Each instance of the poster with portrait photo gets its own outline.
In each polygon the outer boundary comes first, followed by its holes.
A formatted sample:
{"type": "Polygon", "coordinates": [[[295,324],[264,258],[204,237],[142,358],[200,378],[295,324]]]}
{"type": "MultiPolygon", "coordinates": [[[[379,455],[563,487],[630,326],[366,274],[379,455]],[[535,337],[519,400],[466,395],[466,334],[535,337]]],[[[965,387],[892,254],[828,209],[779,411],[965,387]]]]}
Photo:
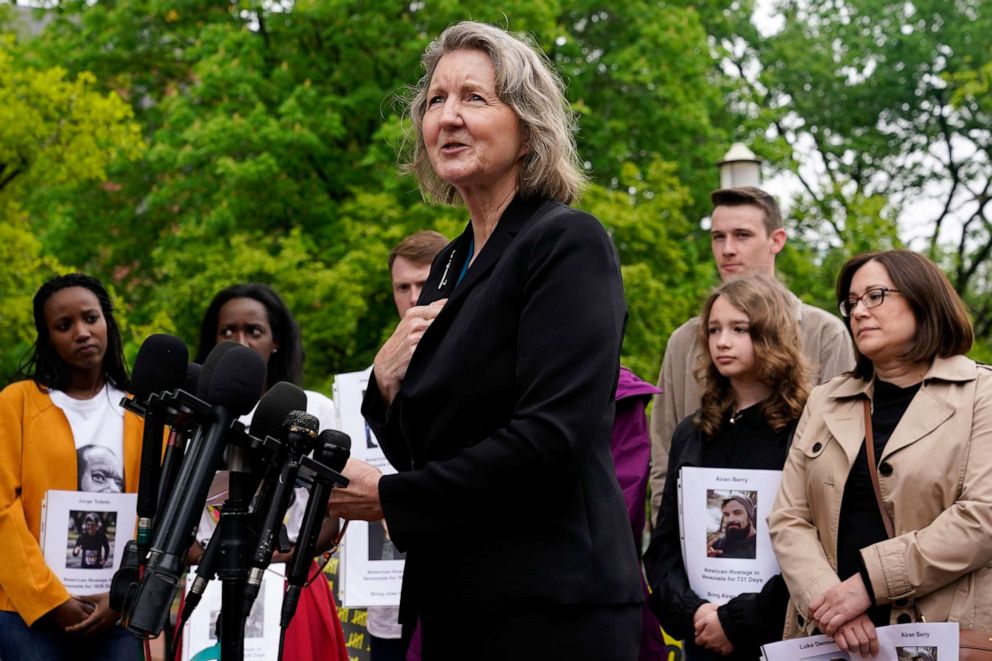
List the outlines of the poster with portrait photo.
{"type": "MultiPolygon", "coordinates": [[[[871,661],[932,661],[957,659],[959,650],[959,625],[955,623],[910,623],[910,624],[876,627],[880,652],[871,661]]],[[[762,651],[765,661],[833,661],[866,659],[855,652],[845,653],[838,648],[832,637],[819,635],[792,639],[764,645],[762,651]]]]}
{"type": "Polygon", "coordinates": [[[756,556],[757,531],[758,525],[756,518],[758,491],[707,490],[707,511],[709,515],[705,550],[707,557],[726,559],[747,559],[754,560],[756,556]]]}
{"type": "MultiPolygon", "coordinates": [[[[365,522],[351,521],[341,546],[339,600],[345,607],[354,608],[373,606],[398,606],[401,588],[405,557],[390,541],[381,522],[365,522]]],[[[371,368],[362,371],[335,375],[333,393],[339,417],[339,429],[352,438],[351,456],[363,460],[379,469],[384,475],[397,472],[389,463],[361,413],[361,406],[371,373],[371,368]]]]}
{"type": "Polygon", "coordinates": [[[120,565],[126,542],[134,538],[136,519],[136,494],[65,491],[52,490],[47,493],[43,501],[41,533],[41,544],[46,562],[70,593],[75,595],[96,594],[108,591],[114,573],[120,565]]]}
{"type": "Polygon", "coordinates": [[[830,636],[821,635],[807,637],[796,638],[768,644],[762,646],[762,661],[850,661],[861,657],[850,654],[841,650],[830,636]]]}
{"type": "Polygon", "coordinates": [[[405,560],[405,553],[398,550],[389,538],[387,534],[385,526],[380,521],[371,523],[367,526],[368,530],[368,558],[370,562],[386,562],[396,560],[405,560]]]}
{"type": "Polygon", "coordinates": [[[898,661],[938,661],[938,648],[934,646],[911,646],[909,647],[896,647],[897,657],[898,661]]]}
{"type": "Polygon", "coordinates": [[[113,551],[115,547],[116,525],[116,511],[69,510],[70,526],[66,551],[66,568],[101,570],[113,562],[113,551]]]}
{"type": "MultiPolygon", "coordinates": [[[[279,620],[285,582],[285,564],[277,563],[269,566],[264,573],[259,593],[254,602],[245,624],[244,647],[243,659],[263,661],[279,658],[279,620]]],[[[209,583],[203,595],[199,608],[195,611],[183,631],[183,648],[182,657],[184,661],[195,661],[219,658],[220,642],[218,637],[217,622],[220,616],[222,603],[222,582],[216,580],[209,583]]],[[[196,571],[195,565],[187,574],[186,592],[192,585],[196,571]]]]}
{"type": "Polygon", "coordinates": [[[739,594],[759,592],[766,581],[779,572],[768,533],[766,519],[776,495],[781,479],[781,471],[684,467],[680,472],[678,485],[680,529],[684,562],[691,588],[703,599],[719,604],[725,603],[739,594]]]}

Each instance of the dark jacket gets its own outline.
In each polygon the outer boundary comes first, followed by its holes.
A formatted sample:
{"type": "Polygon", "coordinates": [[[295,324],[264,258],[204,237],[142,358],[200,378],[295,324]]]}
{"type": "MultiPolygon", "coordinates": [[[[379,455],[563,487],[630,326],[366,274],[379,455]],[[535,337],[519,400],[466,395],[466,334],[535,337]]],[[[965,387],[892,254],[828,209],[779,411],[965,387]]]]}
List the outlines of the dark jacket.
{"type": "Polygon", "coordinates": [[[471,227],[436,257],[418,304],[448,297],[448,302],[424,334],[410,363],[400,391],[387,411],[372,375],[362,408],[388,459],[401,472],[380,479],[380,498],[395,546],[407,552],[400,620],[406,622],[418,612],[438,613],[451,608],[499,612],[570,605],[636,604],[642,601],[637,558],[610,453],[613,404],[626,311],[617,256],[610,238],[596,219],[559,203],[514,199],[461,283],[454,287],[468,252],[471,227]]]}
{"type": "MultiPolygon", "coordinates": [[[[648,603],[669,636],[685,640],[687,657],[691,661],[702,659],[751,661],[760,658],[760,644],[782,639],[788,595],[782,576],[777,575],[765,584],[760,592],[739,595],[717,609],[720,622],[728,639],[734,645],[734,652],[726,657],[696,646],[694,642],[693,616],[698,608],[706,602],[690,588],[683,560],[679,529],[677,484],[679,472],[683,466],[708,466],[709,462],[704,462],[704,441],[690,415],[681,421],[674,432],[664,493],[652,538],[644,559],[648,581],[652,591],[648,603]]],[[[732,432],[739,434],[743,442],[748,442],[760,436],[765,440],[763,453],[748,467],[781,470],[788,452],[788,445],[794,425],[780,432],[771,431],[757,407],[751,407],[732,432]]]]}

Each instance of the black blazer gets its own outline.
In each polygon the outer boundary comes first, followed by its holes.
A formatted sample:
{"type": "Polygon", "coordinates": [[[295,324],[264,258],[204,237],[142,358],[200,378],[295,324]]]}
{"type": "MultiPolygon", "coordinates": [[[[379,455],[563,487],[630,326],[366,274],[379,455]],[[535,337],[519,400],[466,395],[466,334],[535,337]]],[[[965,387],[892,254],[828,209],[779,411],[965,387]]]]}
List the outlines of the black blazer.
{"type": "Polygon", "coordinates": [[[448,302],[420,340],[397,398],[387,412],[373,375],[362,408],[389,460],[401,473],[381,478],[379,491],[391,537],[398,548],[407,551],[400,619],[405,622],[415,614],[463,608],[494,612],[564,605],[640,603],[639,567],[610,453],[614,393],[626,313],[618,260],[611,240],[597,219],[558,203],[515,198],[460,284],[455,286],[468,252],[471,226],[436,257],[418,304],[448,297],[448,302]]]}

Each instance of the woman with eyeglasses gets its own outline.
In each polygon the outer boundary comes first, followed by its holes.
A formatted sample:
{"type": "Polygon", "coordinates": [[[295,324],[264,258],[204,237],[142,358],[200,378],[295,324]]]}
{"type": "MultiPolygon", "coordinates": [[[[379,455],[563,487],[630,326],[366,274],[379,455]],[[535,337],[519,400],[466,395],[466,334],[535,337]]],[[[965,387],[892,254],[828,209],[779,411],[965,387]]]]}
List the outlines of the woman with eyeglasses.
{"type": "Polygon", "coordinates": [[[813,390],[798,426],[768,529],[792,599],[786,623],[786,638],[818,632],[833,636],[840,648],[874,656],[878,649],[876,626],[917,621],[961,623],[961,628],[992,630],[992,372],[963,355],[972,348],[973,330],[963,303],[937,265],[906,249],[858,255],[842,267],[836,287],[840,311],[856,345],[856,369],[813,390]]]}

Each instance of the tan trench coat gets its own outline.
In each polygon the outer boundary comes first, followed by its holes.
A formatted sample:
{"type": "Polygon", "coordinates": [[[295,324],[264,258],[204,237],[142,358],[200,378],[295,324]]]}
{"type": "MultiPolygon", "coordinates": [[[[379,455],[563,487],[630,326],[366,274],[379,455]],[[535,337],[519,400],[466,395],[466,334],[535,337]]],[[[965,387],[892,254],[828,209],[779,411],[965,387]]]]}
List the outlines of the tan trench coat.
{"type": "MultiPolygon", "coordinates": [[[[892,605],[892,624],[913,618],[912,598],[927,621],[959,621],[963,628],[992,629],[992,370],[961,355],[947,359],[936,359],[880,457],[879,476],[882,499],[894,523],[896,536],[861,550],[877,603],[892,605]]],[[[785,636],[808,635],[811,628],[806,618],[811,600],[840,581],[836,573],[837,532],[845,481],[865,439],[862,398],[872,396],[872,384],[852,377],[839,377],[813,390],[796,431],[775,507],[768,519],[773,546],[793,600],[787,615],[785,636]]]]}

